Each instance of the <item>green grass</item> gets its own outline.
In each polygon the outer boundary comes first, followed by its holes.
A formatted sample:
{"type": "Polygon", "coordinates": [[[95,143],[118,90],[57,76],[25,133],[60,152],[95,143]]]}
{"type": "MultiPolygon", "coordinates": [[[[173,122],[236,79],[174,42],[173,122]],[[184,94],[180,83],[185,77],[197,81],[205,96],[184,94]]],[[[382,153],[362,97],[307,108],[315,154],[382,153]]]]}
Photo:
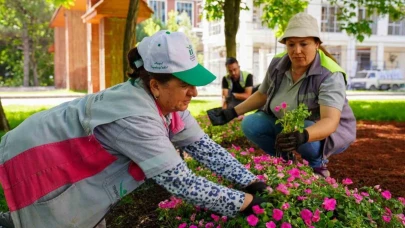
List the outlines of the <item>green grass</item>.
{"type": "Polygon", "coordinates": [[[349,103],[356,117],[356,120],[362,120],[383,121],[390,121],[405,122],[405,101],[400,101],[396,100],[394,101],[350,101],[349,103]]]}
{"type": "Polygon", "coordinates": [[[60,89],[55,89],[57,90],[38,91],[4,91],[0,92],[0,97],[15,96],[37,96],[56,95],[83,95],[87,94],[87,91],[76,91],[60,89]]]}

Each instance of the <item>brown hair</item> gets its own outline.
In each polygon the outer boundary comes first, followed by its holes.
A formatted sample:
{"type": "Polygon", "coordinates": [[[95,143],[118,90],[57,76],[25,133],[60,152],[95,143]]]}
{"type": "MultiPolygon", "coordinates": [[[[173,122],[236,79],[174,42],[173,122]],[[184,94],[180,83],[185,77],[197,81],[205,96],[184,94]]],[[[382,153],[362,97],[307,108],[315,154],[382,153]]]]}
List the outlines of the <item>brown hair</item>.
{"type": "Polygon", "coordinates": [[[133,48],[128,52],[127,57],[129,64],[129,65],[132,70],[132,72],[128,73],[126,75],[132,79],[136,79],[140,78],[148,89],[150,92],[150,83],[151,79],[154,79],[163,84],[164,84],[173,79],[175,77],[171,74],[159,74],[153,73],[146,71],[143,65],[138,68],[136,67],[135,62],[142,59],[137,49],[138,48],[133,48]]]}
{"type": "Polygon", "coordinates": [[[336,59],[326,50],[324,46],[321,45],[321,43],[322,43],[318,37],[314,37],[315,42],[318,43],[319,43],[319,49],[323,52],[324,52],[327,57],[331,58],[334,62],[338,63],[336,59]]]}

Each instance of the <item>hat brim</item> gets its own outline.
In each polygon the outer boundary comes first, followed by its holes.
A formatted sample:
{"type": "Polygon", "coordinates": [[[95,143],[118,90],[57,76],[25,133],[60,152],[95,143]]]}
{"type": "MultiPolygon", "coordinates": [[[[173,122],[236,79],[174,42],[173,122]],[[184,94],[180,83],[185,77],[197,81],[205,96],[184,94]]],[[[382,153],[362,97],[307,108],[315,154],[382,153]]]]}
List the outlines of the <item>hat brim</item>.
{"type": "Polygon", "coordinates": [[[205,68],[199,64],[198,64],[193,68],[185,71],[173,73],[172,74],[179,79],[191,85],[196,86],[204,86],[210,83],[217,78],[216,77],[215,75],[214,75],[209,71],[205,68]]]}
{"type": "Polygon", "coordinates": [[[307,29],[303,28],[299,27],[301,28],[293,28],[286,31],[281,38],[279,38],[278,42],[284,44],[285,44],[286,38],[295,37],[315,37],[319,39],[320,39],[319,33],[315,30],[307,29]]]}

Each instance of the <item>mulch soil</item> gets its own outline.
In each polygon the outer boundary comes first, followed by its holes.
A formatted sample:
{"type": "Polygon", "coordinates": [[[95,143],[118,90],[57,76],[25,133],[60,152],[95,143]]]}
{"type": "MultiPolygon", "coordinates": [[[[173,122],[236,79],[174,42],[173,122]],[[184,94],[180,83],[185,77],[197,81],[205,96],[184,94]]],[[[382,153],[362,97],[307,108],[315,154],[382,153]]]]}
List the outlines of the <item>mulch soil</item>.
{"type": "MultiPolygon", "coordinates": [[[[351,178],[354,183],[350,188],[359,188],[363,186],[372,186],[379,185],[382,189],[390,191],[393,197],[405,197],[405,123],[389,122],[357,121],[357,139],[345,152],[330,157],[328,165],[332,177],[340,181],[345,178],[351,178]]],[[[107,227],[116,228],[148,228],[167,227],[163,222],[158,220],[158,214],[156,210],[158,203],[170,197],[171,194],[151,181],[148,181],[142,188],[132,193],[126,202],[122,202],[113,209],[107,216],[107,227]]],[[[251,144],[244,138],[221,145],[227,148],[232,144],[247,148],[251,147],[251,144]]]]}

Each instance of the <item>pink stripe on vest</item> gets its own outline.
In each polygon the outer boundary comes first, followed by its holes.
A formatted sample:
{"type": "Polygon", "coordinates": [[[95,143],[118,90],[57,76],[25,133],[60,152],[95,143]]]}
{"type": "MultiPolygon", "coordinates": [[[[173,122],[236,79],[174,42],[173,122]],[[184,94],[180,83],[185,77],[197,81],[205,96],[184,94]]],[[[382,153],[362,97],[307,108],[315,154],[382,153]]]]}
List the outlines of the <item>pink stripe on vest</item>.
{"type": "Polygon", "coordinates": [[[103,170],[117,159],[103,148],[93,135],[85,137],[72,139],[59,142],[42,145],[29,149],[9,160],[0,166],[0,178],[10,211],[18,210],[30,205],[40,198],[62,186],[75,183],[88,177],[93,176],[103,170]]]}

